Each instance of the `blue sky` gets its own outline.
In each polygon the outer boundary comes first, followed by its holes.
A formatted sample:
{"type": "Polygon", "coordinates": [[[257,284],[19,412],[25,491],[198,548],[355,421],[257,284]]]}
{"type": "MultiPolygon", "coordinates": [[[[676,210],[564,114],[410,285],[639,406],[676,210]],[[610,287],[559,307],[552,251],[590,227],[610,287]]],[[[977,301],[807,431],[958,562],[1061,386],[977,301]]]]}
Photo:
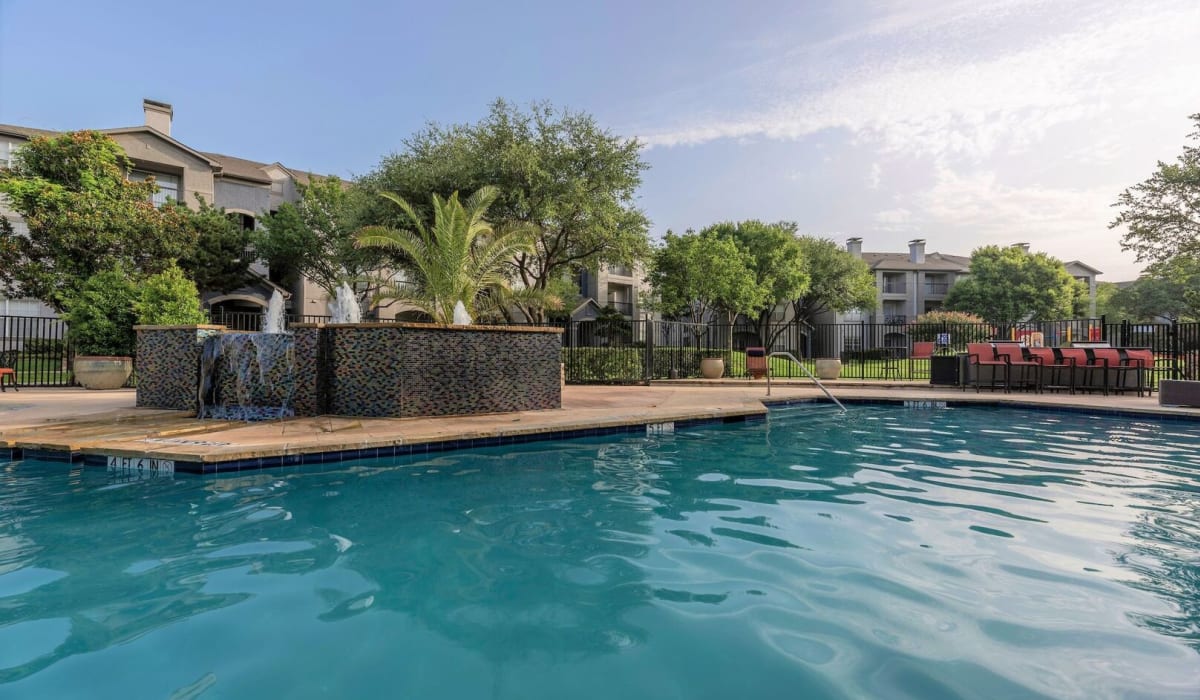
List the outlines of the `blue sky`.
{"type": "Polygon", "coordinates": [[[730,218],[790,219],[807,232],[833,237],[862,236],[866,250],[904,250],[908,238],[927,238],[928,249],[965,254],[980,244],[1026,241],[1065,260],[1082,258],[1114,280],[1133,277],[1138,267],[1106,227],[1117,192],[1149,175],[1156,160],[1175,158],[1189,130],[1188,114],[1199,112],[1200,4],[1192,0],[868,0],[857,2],[316,2],[104,3],[57,0],[0,0],[0,122],[61,129],[141,124],[143,96],[175,106],[174,135],[192,147],[344,176],[365,173],[425,122],[476,121],[496,96],[520,102],[543,100],[593,113],[607,129],[645,140],[650,165],[640,199],[658,234],[730,218]]]}

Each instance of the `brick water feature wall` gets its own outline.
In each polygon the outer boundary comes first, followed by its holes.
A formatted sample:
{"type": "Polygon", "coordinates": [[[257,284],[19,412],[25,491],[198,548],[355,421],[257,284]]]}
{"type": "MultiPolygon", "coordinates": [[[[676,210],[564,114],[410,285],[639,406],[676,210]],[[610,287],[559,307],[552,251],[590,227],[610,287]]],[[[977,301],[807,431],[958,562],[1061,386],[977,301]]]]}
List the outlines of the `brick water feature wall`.
{"type": "MultiPolygon", "coordinates": [[[[360,324],[298,324],[293,326],[294,388],[291,405],[298,417],[328,414],[379,417],[406,417],[473,414],[561,408],[560,357],[562,332],[554,328],[490,326],[450,326],[404,323],[364,323],[360,324]]],[[[216,326],[145,327],[139,328],[138,381],[138,406],[196,410],[198,367],[202,337],[224,330],[216,326]]]]}
{"type": "MultiPolygon", "coordinates": [[[[403,323],[297,325],[297,357],[301,356],[300,334],[316,332],[314,357],[319,360],[311,395],[329,402],[322,412],[337,415],[412,417],[488,413],[555,408],[561,407],[560,359],[561,331],[555,328],[488,326],[449,326],[403,323]]],[[[297,399],[297,413],[301,414],[301,401],[297,399]]]]}
{"type": "Polygon", "coordinates": [[[196,411],[198,407],[198,386],[200,354],[204,338],[224,332],[225,326],[203,325],[180,326],[135,326],[137,337],[135,366],[137,371],[136,405],[140,407],[196,411]]]}

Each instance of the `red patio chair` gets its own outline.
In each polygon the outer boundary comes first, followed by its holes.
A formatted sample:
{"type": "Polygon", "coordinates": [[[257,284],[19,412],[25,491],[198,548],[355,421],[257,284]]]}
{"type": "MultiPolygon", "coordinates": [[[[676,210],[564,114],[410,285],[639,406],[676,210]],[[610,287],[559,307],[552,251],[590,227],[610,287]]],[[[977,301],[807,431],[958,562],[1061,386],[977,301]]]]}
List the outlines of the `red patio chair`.
{"type": "Polygon", "coordinates": [[[1099,382],[1095,381],[1096,370],[1101,368],[1098,364],[1094,364],[1084,348],[1071,348],[1059,348],[1058,353],[1062,360],[1072,366],[1072,382],[1076,390],[1093,391],[1099,389],[1105,389],[1103,374],[1099,382]]]}
{"type": "Polygon", "coordinates": [[[15,370],[17,355],[17,351],[8,351],[0,352],[0,392],[6,391],[5,386],[7,377],[7,382],[15,391],[19,391],[15,370]]]}
{"type": "Polygon", "coordinates": [[[1023,353],[1023,348],[1017,343],[997,343],[995,347],[996,357],[1005,362],[1008,366],[1010,389],[1014,382],[1030,388],[1037,392],[1039,390],[1040,361],[1026,359],[1023,353]],[[1019,373],[1019,382],[1014,378],[1019,373]]]}
{"type": "Polygon", "coordinates": [[[999,387],[1003,387],[1006,393],[1010,390],[1009,379],[1009,366],[1005,361],[997,359],[993,346],[989,343],[968,343],[967,347],[968,357],[968,376],[963,385],[964,392],[973,370],[977,394],[981,389],[983,385],[984,372],[987,371],[988,379],[988,388],[993,390],[999,387]]]}
{"type": "Polygon", "coordinates": [[[1072,394],[1074,393],[1073,372],[1074,365],[1057,355],[1055,349],[1046,347],[1031,347],[1026,349],[1030,357],[1040,363],[1039,371],[1039,383],[1041,390],[1067,390],[1072,394]]]}
{"type": "Polygon", "coordinates": [[[1139,349],[1128,348],[1121,350],[1125,357],[1125,364],[1137,368],[1138,395],[1142,396],[1144,391],[1152,395],[1158,383],[1159,375],[1174,375],[1174,368],[1170,366],[1158,366],[1158,360],[1152,350],[1143,348],[1139,349]]]}
{"type": "Polygon", "coordinates": [[[927,360],[932,358],[935,347],[935,342],[919,341],[913,343],[910,359],[917,360],[927,360]]]}
{"type": "Polygon", "coordinates": [[[1109,390],[1120,392],[1138,390],[1141,396],[1141,392],[1136,375],[1140,373],[1137,366],[1125,364],[1118,349],[1114,348],[1091,348],[1091,352],[1095,364],[1103,368],[1105,395],[1109,390]],[[1129,379],[1131,375],[1136,376],[1131,384],[1129,379]]]}
{"type": "Polygon", "coordinates": [[[746,368],[747,372],[752,379],[762,378],[767,372],[767,360],[765,347],[747,347],[745,351],[746,357],[746,368]]]}

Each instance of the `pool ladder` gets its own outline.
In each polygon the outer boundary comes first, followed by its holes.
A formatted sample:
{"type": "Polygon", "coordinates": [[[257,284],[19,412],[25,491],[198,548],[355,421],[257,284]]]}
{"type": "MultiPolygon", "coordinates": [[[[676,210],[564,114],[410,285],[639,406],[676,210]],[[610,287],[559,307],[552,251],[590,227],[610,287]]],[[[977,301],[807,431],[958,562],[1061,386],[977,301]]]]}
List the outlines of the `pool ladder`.
{"type": "Polygon", "coordinates": [[[810,372],[806,366],[790,353],[785,351],[770,352],[768,356],[766,376],[767,380],[767,396],[771,396],[771,375],[769,358],[779,356],[789,358],[798,365],[801,369],[823,393],[845,413],[847,408],[810,372]]]}

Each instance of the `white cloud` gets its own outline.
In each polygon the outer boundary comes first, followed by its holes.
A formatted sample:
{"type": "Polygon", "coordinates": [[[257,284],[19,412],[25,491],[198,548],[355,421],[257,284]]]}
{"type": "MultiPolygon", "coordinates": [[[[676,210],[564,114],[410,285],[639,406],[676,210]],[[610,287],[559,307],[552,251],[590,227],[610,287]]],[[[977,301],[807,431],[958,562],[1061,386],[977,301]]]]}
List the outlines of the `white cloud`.
{"type": "Polygon", "coordinates": [[[877,212],[874,217],[874,221],[878,224],[878,228],[891,231],[906,231],[914,229],[912,212],[905,208],[894,208],[877,212]]]}
{"type": "MultiPolygon", "coordinates": [[[[771,94],[746,111],[722,115],[709,114],[646,132],[644,138],[650,146],[692,145],[718,139],[755,137],[794,140],[828,129],[846,129],[857,139],[880,142],[886,151],[920,156],[982,158],[1003,149],[1027,149],[1055,126],[1094,118],[1122,104],[1131,106],[1173,95],[1179,108],[1200,95],[1192,71],[1200,61],[1200,41],[1195,40],[1200,22],[1200,3],[1178,2],[1120,5],[1086,19],[1074,18],[1069,8],[1057,14],[1062,23],[1077,23],[1070,31],[1045,34],[1028,46],[1018,33],[1010,37],[1017,50],[981,57],[954,45],[942,49],[922,38],[920,52],[899,49],[871,62],[858,64],[834,78],[823,75],[819,64],[801,69],[798,77],[780,79],[789,66],[758,66],[754,71],[760,83],[799,82],[789,95],[787,85],[751,85],[747,90],[771,94]]],[[[953,25],[997,23],[997,17],[983,8],[969,14],[960,2],[944,22],[953,25]]],[[[1008,3],[1004,17],[1033,3],[1008,3]]],[[[911,17],[897,23],[895,31],[912,30],[911,17]]]]}
{"type": "MultiPolygon", "coordinates": [[[[867,158],[871,170],[846,184],[846,197],[896,202],[864,220],[879,233],[919,232],[932,238],[944,237],[964,252],[977,245],[1025,240],[1063,259],[1083,258],[1120,278],[1134,275],[1137,266],[1119,247],[1120,233],[1106,228],[1114,213],[1109,206],[1123,188],[1146,177],[1156,160],[1174,158],[1187,127],[1185,116],[1200,110],[1200,81],[1195,80],[1195,66],[1200,65],[1200,3],[1193,0],[1017,0],[930,2],[923,0],[882,0],[859,29],[797,47],[777,57],[712,78],[721,85],[706,84],[672,95],[672,115],[639,132],[653,149],[731,139],[798,141],[818,134],[841,133],[850,140],[819,139],[867,158]],[[738,91],[723,103],[742,105],[725,113],[711,108],[711,95],[738,91]]],[[[792,168],[821,172],[832,168],[814,157],[792,168]]],[[[829,228],[852,229],[836,217],[828,222],[829,228]]],[[[862,162],[833,156],[834,162],[862,162]]]]}

